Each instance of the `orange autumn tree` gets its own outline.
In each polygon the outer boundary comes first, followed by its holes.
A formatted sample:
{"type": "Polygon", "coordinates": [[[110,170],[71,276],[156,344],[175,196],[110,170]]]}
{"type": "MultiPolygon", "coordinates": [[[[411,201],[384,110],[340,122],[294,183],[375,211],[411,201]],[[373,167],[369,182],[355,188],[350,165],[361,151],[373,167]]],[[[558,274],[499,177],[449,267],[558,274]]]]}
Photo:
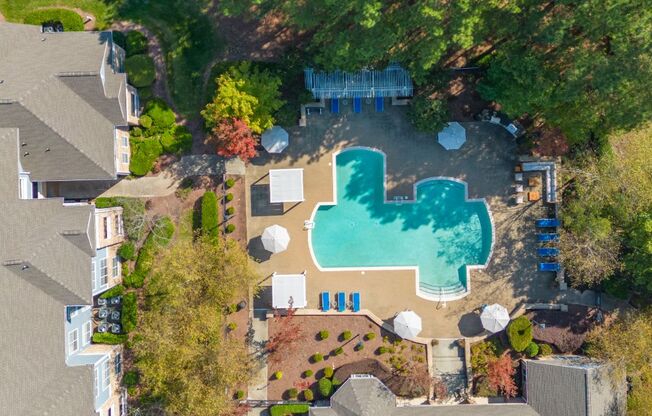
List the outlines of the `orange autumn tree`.
{"type": "Polygon", "coordinates": [[[501,393],[506,397],[515,397],[517,393],[517,387],[514,380],[515,368],[513,367],[511,358],[506,351],[501,356],[490,361],[487,366],[487,374],[489,386],[501,393]]]}
{"type": "Polygon", "coordinates": [[[298,341],[302,339],[303,333],[301,326],[294,319],[296,309],[289,308],[285,316],[275,309],[274,316],[274,323],[277,327],[274,334],[268,340],[265,347],[266,352],[270,355],[268,360],[272,363],[278,363],[291,354],[298,341]]]}
{"type": "Polygon", "coordinates": [[[244,121],[236,118],[224,118],[217,125],[213,127],[209,136],[208,142],[216,147],[217,154],[227,157],[232,157],[237,156],[246,163],[256,155],[256,141],[251,130],[244,121]]]}

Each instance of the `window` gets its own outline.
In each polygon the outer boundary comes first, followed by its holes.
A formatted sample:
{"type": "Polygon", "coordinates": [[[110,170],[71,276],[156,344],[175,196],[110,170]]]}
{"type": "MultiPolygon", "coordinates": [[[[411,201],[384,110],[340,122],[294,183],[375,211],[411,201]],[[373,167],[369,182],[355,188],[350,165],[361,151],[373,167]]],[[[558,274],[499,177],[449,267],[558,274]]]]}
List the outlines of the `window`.
{"type": "Polygon", "coordinates": [[[129,163],[129,154],[127,153],[122,153],[122,163],[127,164],[129,163]]]}
{"type": "Polygon", "coordinates": [[[91,339],[92,335],[92,328],[91,323],[92,322],[88,321],[84,323],[83,330],[83,345],[87,345],[90,344],[91,339]]]}
{"type": "Polygon", "coordinates": [[[119,260],[117,256],[112,259],[112,277],[115,278],[119,276],[119,260]]]}
{"type": "Polygon", "coordinates": [[[72,354],[77,352],[79,348],[79,337],[78,330],[74,329],[68,333],[68,350],[69,354],[72,354]]]}
{"type": "Polygon", "coordinates": [[[100,278],[100,282],[102,286],[107,285],[108,283],[108,273],[107,262],[106,258],[104,258],[100,260],[100,274],[101,274],[100,278]]]}
{"type": "Polygon", "coordinates": [[[106,216],[104,217],[103,218],[103,231],[104,239],[109,239],[112,237],[111,222],[111,218],[110,216],[106,216]]]}
{"type": "Polygon", "coordinates": [[[129,137],[125,135],[123,135],[122,138],[122,146],[125,147],[129,147],[129,137]]]}
{"type": "Polygon", "coordinates": [[[106,389],[110,384],[110,365],[109,360],[105,360],[102,365],[103,376],[102,385],[102,389],[106,389]]]}
{"type": "Polygon", "coordinates": [[[99,374],[100,368],[96,366],[94,369],[94,390],[95,396],[96,398],[99,394],[99,374]]]}
{"type": "Polygon", "coordinates": [[[118,214],[116,221],[118,226],[118,235],[122,236],[123,235],[124,235],[123,223],[123,219],[121,214],[118,214]]]}
{"type": "Polygon", "coordinates": [[[117,376],[121,374],[121,355],[122,354],[118,353],[115,355],[114,362],[114,371],[116,375],[117,376]]]}
{"type": "Polygon", "coordinates": [[[115,216],[114,221],[114,232],[116,235],[120,235],[120,222],[121,218],[119,214],[115,216]]]}
{"type": "Polygon", "coordinates": [[[92,290],[95,291],[96,289],[96,269],[95,271],[96,266],[94,261],[92,261],[91,274],[92,272],[92,290]]]}
{"type": "Polygon", "coordinates": [[[130,94],[131,102],[131,111],[133,116],[137,116],[138,114],[137,115],[139,105],[139,101],[137,95],[135,94],[130,94]]]}

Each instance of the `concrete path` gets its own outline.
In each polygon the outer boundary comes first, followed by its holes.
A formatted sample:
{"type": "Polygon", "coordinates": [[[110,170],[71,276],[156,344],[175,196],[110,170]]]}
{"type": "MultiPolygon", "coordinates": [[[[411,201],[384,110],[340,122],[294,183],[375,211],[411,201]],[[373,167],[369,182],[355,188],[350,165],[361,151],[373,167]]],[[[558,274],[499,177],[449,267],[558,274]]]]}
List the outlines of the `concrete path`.
{"type": "Polygon", "coordinates": [[[252,345],[250,345],[250,353],[258,358],[258,367],[248,387],[248,400],[267,400],[268,368],[266,358],[260,354],[263,345],[268,339],[268,323],[266,317],[266,310],[254,310],[252,323],[253,335],[252,345]]]}
{"type": "Polygon", "coordinates": [[[441,378],[447,386],[449,394],[451,395],[458,391],[464,391],[466,384],[466,371],[464,357],[464,349],[460,347],[455,339],[438,339],[438,344],[432,347],[432,358],[433,374],[441,378]]]}

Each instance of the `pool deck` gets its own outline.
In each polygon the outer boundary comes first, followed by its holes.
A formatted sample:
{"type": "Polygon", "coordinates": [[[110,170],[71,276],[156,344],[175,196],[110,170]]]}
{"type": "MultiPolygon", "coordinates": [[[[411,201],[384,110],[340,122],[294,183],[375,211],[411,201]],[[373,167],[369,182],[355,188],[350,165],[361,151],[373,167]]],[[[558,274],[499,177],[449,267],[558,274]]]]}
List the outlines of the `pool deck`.
{"type": "Polygon", "coordinates": [[[263,152],[247,167],[246,176],[248,209],[247,226],[250,253],[255,259],[264,285],[270,285],[272,272],[292,274],[306,271],[308,309],[319,309],[319,292],[360,291],[362,307],[369,310],[382,319],[389,320],[400,310],[412,309],[423,318],[423,337],[446,337],[473,336],[483,332],[477,311],[482,304],[499,303],[511,310],[523,302],[548,302],[555,299],[559,293],[553,283],[554,274],[537,272],[536,241],[534,220],[545,215],[546,210],[542,202],[512,205],[509,200],[513,192],[513,171],[516,161],[515,142],[502,128],[488,123],[462,123],[467,129],[467,143],[458,151],[446,151],[437,142],[435,135],[415,132],[405,117],[405,108],[387,106],[385,113],[373,113],[373,105],[363,104],[363,113],[354,115],[346,105],[345,113],[337,115],[329,113],[309,116],[307,127],[296,127],[290,130],[290,146],[280,155],[270,155],[263,152]],[[462,299],[441,304],[417,297],[414,272],[406,270],[318,271],[309,252],[308,233],[302,229],[304,220],[309,219],[317,202],[333,201],[332,153],[349,146],[366,146],[381,149],[387,156],[387,198],[402,195],[412,198],[413,182],[433,176],[453,177],[468,182],[469,198],[485,198],[491,209],[495,231],[493,253],[487,268],[471,272],[471,293],[462,299]],[[279,168],[303,168],[305,201],[297,204],[269,205],[268,170],[279,168]],[[260,236],[264,228],[276,223],[288,229],[292,240],[287,251],[273,255],[262,248],[260,236]]]}

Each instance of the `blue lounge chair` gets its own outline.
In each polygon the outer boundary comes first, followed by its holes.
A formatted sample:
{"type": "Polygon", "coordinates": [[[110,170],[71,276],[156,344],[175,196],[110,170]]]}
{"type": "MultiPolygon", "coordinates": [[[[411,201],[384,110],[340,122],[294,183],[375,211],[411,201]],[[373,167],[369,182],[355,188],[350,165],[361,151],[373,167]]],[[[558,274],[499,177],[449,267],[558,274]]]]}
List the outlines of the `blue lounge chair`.
{"type": "Polygon", "coordinates": [[[362,99],[359,97],[354,97],[353,100],[353,112],[355,113],[359,113],[361,112],[362,104],[362,99]]]}
{"type": "Polygon", "coordinates": [[[376,97],[375,100],[375,108],[376,112],[383,112],[384,110],[384,97],[376,97]]]}
{"type": "Polygon", "coordinates": [[[538,248],[537,251],[538,255],[542,257],[553,257],[558,256],[559,252],[558,248],[552,247],[541,247],[543,248],[538,248]]]}
{"type": "Polygon", "coordinates": [[[557,219],[551,218],[549,219],[540,219],[536,220],[536,227],[541,228],[546,228],[551,227],[549,228],[555,227],[559,227],[560,225],[559,220],[557,219]]]}
{"type": "Polygon", "coordinates": [[[327,291],[321,293],[321,305],[322,311],[326,312],[330,310],[330,304],[331,306],[330,299],[330,293],[327,291]]]}
{"type": "Polygon", "coordinates": [[[334,113],[339,113],[339,100],[338,98],[334,98],[332,99],[331,100],[331,112],[334,113]]]}
{"type": "Polygon", "coordinates": [[[338,292],[336,296],[337,296],[337,308],[338,312],[344,312],[346,309],[346,302],[345,293],[343,292],[338,292]]]}
{"type": "Polygon", "coordinates": [[[539,271],[546,272],[556,272],[560,270],[560,265],[557,263],[539,263],[539,271]]]}
{"type": "Polygon", "coordinates": [[[359,312],[360,310],[360,293],[358,292],[353,292],[352,295],[352,308],[353,312],[359,312]]]}
{"type": "Polygon", "coordinates": [[[539,233],[541,234],[537,234],[538,241],[543,242],[551,241],[555,241],[559,239],[559,235],[555,233],[539,233]]]}

